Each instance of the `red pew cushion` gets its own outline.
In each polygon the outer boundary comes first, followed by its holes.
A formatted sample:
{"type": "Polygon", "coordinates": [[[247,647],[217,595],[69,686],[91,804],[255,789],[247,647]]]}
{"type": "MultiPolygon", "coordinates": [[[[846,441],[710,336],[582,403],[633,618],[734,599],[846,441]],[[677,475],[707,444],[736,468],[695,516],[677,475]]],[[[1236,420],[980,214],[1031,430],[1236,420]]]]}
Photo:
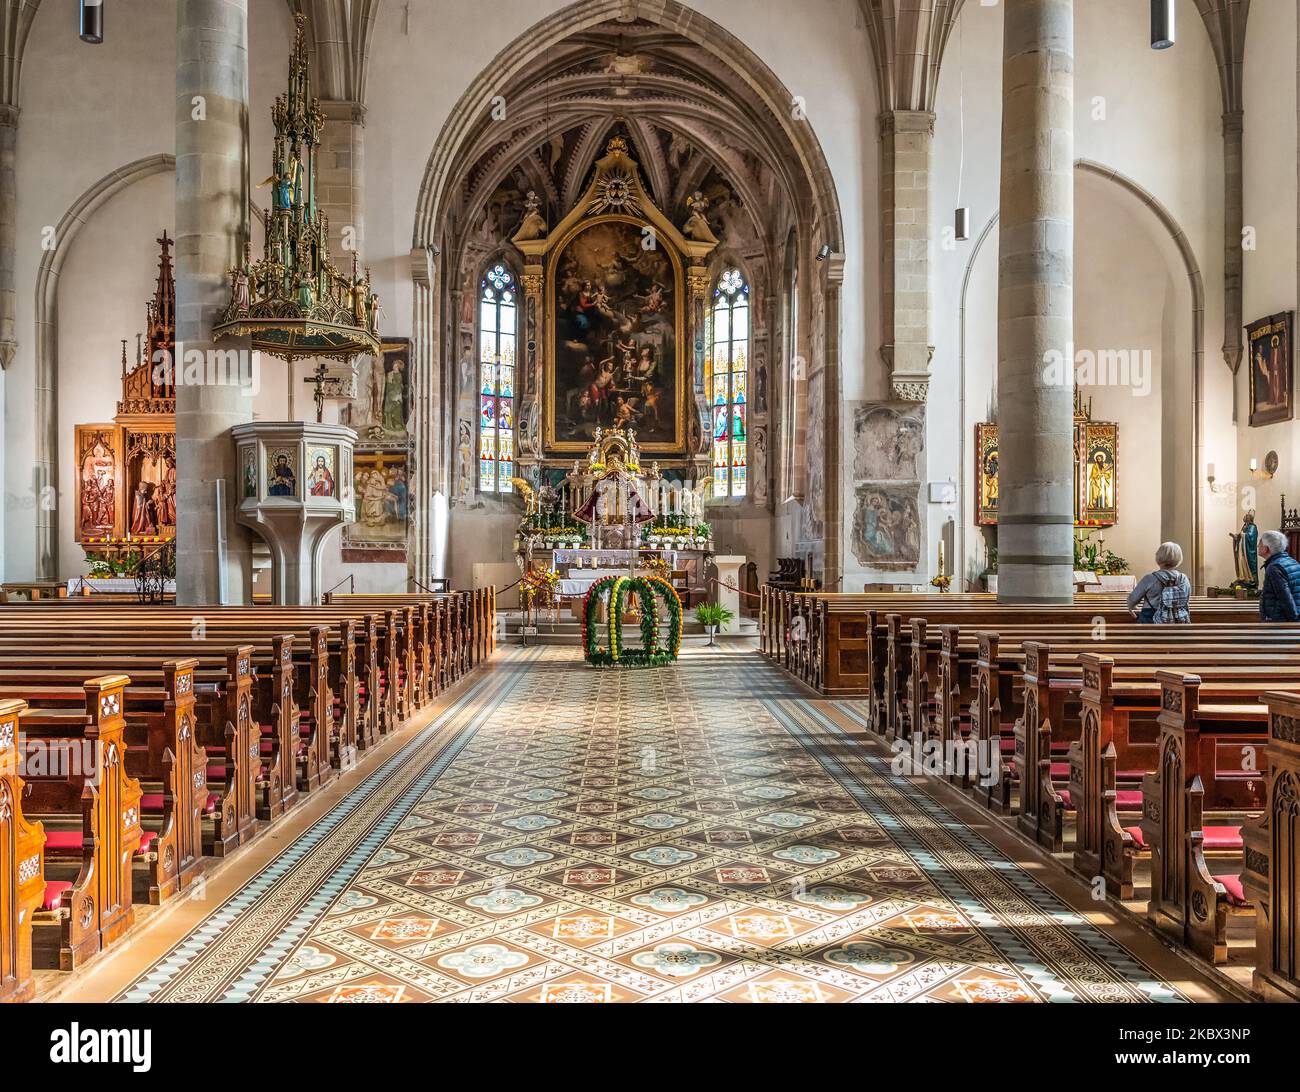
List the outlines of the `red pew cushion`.
{"type": "Polygon", "coordinates": [[[1241,880],[1239,875],[1216,875],[1212,877],[1215,882],[1224,887],[1229,904],[1233,906],[1244,906],[1248,905],[1241,880]]]}
{"type": "Polygon", "coordinates": [[[61,880],[47,880],[45,883],[41,907],[42,911],[53,911],[59,908],[62,894],[73,886],[71,881],[61,880]]]}
{"type": "Polygon", "coordinates": [[[84,843],[82,831],[56,831],[46,831],[46,842],[45,849],[48,854],[80,854],[84,843]]]}
{"type": "Polygon", "coordinates": [[[147,814],[161,814],[164,809],[164,793],[143,793],[140,801],[142,813],[147,814]]]}
{"type": "Polygon", "coordinates": [[[1132,837],[1135,847],[1141,850],[1146,850],[1146,845],[1142,830],[1140,826],[1132,826],[1124,828],[1127,833],[1132,837]]]}
{"type": "Polygon", "coordinates": [[[157,832],[145,830],[141,834],[140,843],[137,852],[142,855],[153,850],[158,839],[157,832]]]}
{"type": "Polygon", "coordinates": [[[1231,850],[1243,848],[1243,842],[1240,828],[1231,826],[1204,826],[1203,831],[1203,845],[1205,849],[1216,850],[1231,850]]]}
{"type": "Polygon", "coordinates": [[[223,765],[208,765],[206,771],[206,779],[213,780],[223,781],[226,776],[226,767],[223,765]]]}
{"type": "Polygon", "coordinates": [[[211,815],[217,812],[221,803],[221,795],[218,793],[209,793],[204,806],[205,814],[211,815]]]}

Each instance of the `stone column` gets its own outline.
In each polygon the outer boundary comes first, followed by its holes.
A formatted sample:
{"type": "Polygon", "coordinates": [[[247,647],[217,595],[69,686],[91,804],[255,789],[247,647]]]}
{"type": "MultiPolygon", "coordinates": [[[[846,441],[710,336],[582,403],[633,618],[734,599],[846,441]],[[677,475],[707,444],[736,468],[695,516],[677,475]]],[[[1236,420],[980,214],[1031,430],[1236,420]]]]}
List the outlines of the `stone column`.
{"type": "Polygon", "coordinates": [[[1073,0],[1005,0],[998,338],[999,437],[1000,441],[999,602],[1067,603],[1072,599],[1073,541],[1073,0]]]}
{"type": "Polygon", "coordinates": [[[929,342],[929,179],[935,115],[928,111],[896,110],[881,115],[882,167],[882,268],[884,337],[883,356],[891,374],[891,396],[901,400],[925,402],[927,396],[932,348],[929,342]]]}
{"type": "Polygon", "coordinates": [[[364,128],[365,108],[361,103],[346,101],[321,101],[321,110],[326,120],[318,156],[317,189],[320,207],[328,218],[331,253],[339,269],[346,273],[350,270],[353,253],[364,254],[363,183],[364,128]]]}
{"type": "Polygon", "coordinates": [[[16,106],[0,105],[0,369],[7,369],[12,362],[16,349],[16,298],[14,274],[16,235],[16,191],[15,156],[19,111],[16,106]]]}
{"type": "MultiPolygon", "coordinates": [[[[234,521],[236,475],[235,452],[229,429],[252,419],[253,397],[232,377],[205,367],[202,382],[186,382],[186,362],[196,352],[213,361],[211,331],[216,316],[229,298],[229,277],[247,233],[248,186],[246,152],[248,125],[247,0],[177,0],[176,156],[177,444],[178,560],[177,603],[191,606],[247,602],[251,578],[251,555],[247,535],[234,521]]],[[[219,349],[247,354],[248,342],[223,338],[219,349]]]]}

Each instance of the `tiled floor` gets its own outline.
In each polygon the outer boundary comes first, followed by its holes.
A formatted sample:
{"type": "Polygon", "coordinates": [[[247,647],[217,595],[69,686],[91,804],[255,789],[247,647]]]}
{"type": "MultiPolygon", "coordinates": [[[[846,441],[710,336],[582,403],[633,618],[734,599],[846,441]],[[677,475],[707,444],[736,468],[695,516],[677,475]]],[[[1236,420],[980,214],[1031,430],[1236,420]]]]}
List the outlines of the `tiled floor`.
{"type": "Polygon", "coordinates": [[[846,731],[852,721],[836,703],[814,701],[754,652],[695,651],[670,668],[590,670],[575,649],[550,647],[503,652],[436,720],[396,750],[254,874],[230,886],[229,898],[193,919],[193,927],[118,994],[127,1001],[847,1001],[1173,1001],[1214,998],[1216,993],[1146,934],[1072,897],[1077,885],[1043,873],[1045,861],[981,830],[915,782],[891,775],[886,756],[846,731]]]}

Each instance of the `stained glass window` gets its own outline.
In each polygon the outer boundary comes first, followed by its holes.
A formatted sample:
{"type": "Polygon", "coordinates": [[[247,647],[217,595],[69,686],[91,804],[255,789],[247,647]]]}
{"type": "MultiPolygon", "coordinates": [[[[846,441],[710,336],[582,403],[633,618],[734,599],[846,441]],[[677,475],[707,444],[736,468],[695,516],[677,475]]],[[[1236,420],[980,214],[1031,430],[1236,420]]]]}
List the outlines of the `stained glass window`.
{"type": "Polygon", "coordinates": [[[712,446],[715,497],[744,497],[747,491],[747,461],[748,356],[750,327],[749,287],[739,269],[729,267],[719,277],[713,296],[711,350],[707,361],[708,383],[713,415],[712,446]]]}
{"type": "Polygon", "coordinates": [[[479,470],[479,487],[482,492],[512,493],[515,363],[517,290],[514,277],[503,263],[495,263],[485,274],[481,282],[479,339],[480,345],[479,394],[480,407],[479,470]]]}

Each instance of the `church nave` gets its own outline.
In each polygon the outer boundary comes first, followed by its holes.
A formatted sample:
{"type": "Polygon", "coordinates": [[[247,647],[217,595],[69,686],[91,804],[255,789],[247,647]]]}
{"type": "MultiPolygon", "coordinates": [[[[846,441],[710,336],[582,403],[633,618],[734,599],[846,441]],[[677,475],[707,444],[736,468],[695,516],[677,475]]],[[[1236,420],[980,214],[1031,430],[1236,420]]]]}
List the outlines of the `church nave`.
{"type": "Polygon", "coordinates": [[[1086,905],[1087,890],[962,804],[927,791],[923,781],[891,774],[889,752],[861,739],[859,703],[816,700],[751,652],[688,652],[674,666],[645,671],[591,671],[570,648],[508,649],[308,824],[280,836],[273,861],[253,871],[239,865],[208,880],[205,895],[138,938],[126,958],[107,962],[59,999],[140,1002],[292,1001],[819,1002],[860,1000],[1177,1002],[1225,997],[1135,925],[1086,905]]]}

